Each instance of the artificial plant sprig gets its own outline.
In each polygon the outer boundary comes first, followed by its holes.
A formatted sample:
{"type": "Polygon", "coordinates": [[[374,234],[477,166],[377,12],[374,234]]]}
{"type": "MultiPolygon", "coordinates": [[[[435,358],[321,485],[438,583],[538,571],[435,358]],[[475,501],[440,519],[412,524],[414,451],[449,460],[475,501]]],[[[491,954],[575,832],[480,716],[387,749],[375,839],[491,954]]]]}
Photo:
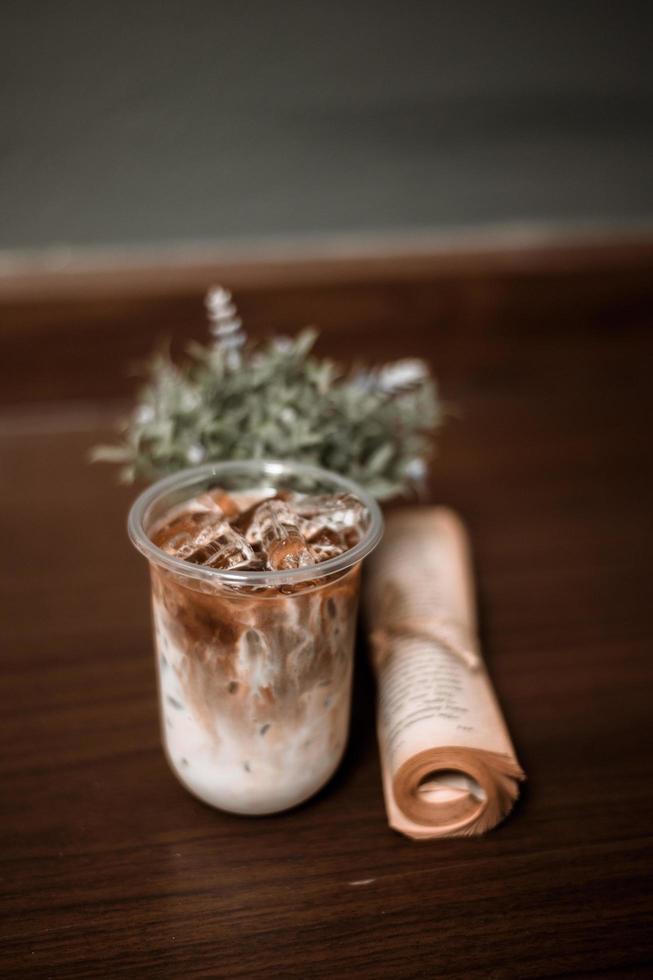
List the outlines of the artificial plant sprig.
{"type": "Polygon", "coordinates": [[[293,338],[283,336],[259,343],[248,343],[229,291],[218,287],[208,292],[206,302],[212,340],[208,345],[192,343],[187,365],[177,366],[167,354],[158,353],[149,363],[147,384],[141,389],[136,409],[122,425],[123,437],[118,445],[95,447],[91,459],[120,463],[122,480],[152,479],[200,462],[267,457],[301,460],[319,465],[355,479],[381,500],[411,491],[423,482],[433,450],[433,436],[443,417],[434,379],[425,361],[407,358],[376,368],[348,368],[311,353],[318,332],[307,328],[293,338]]]}

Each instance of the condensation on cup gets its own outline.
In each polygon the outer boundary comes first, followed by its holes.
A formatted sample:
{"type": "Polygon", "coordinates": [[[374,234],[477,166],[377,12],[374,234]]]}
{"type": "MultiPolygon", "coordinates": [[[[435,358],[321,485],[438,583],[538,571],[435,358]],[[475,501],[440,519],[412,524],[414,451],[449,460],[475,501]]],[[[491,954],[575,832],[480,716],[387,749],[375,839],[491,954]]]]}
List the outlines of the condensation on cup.
{"type": "Polygon", "coordinates": [[[353,658],[361,563],[382,537],[382,519],[377,503],[356,484],[335,474],[304,464],[250,461],[196,467],[160,481],[139,496],[129,515],[129,537],[150,563],[163,744],[170,766],[184,786],[207,804],[239,814],[266,814],[288,809],[309,798],[329,780],[343,756],[349,728],[353,658]]]}

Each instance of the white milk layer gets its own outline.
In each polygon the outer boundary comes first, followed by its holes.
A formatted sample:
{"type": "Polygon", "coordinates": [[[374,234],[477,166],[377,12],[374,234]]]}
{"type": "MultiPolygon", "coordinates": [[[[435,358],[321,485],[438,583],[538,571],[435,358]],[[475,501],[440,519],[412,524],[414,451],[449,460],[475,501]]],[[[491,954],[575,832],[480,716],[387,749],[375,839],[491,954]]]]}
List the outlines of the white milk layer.
{"type": "Polygon", "coordinates": [[[198,717],[184,690],[185,654],[173,641],[165,625],[165,618],[154,600],[154,615],[163,741],[169,763],[183,785],[206,803],[231,812],[250,815],[274,813],[297,805],[315,793],[328,781],[340,762],[348,736],[351,693],[352,657],[348,656],[349,665],[336,681],[319,683],[301,695],[301,722],[279,720],[263,724],[257,716],[259,707],[252,696],[239,700],[237,718],[226,711],[209,720],[198,717]]]}

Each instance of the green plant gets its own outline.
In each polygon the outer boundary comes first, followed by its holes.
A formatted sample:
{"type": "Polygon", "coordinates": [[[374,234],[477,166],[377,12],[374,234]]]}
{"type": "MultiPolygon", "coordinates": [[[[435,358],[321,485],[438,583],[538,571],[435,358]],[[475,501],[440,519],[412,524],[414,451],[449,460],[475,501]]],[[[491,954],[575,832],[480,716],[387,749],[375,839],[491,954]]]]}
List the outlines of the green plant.
{"type": "Polygon", "coordinates": [[[318,332],[306,328],[294,338],[280,337],[256,344],[247,342],[229,292],[218,287],[206,296],[213,342],[190,345],[188,364],[176,366],[167,354],[157,353],[149,364],[149,378],[140,393],[136,409],[124,423],[121,444],[94,448],[91,459],[121,464],[121,478],[128,482],[140,478],[151,479],[200,462],[264,457],[287,458],[309,461],[353,478],[381,500],[407,492],[422,484],[433,449],[433,433],[443,418],[435,382],[425,361],[407,358],[375,368],[344,368],[331,360],[317,357],[311,352],[318,332]]]}

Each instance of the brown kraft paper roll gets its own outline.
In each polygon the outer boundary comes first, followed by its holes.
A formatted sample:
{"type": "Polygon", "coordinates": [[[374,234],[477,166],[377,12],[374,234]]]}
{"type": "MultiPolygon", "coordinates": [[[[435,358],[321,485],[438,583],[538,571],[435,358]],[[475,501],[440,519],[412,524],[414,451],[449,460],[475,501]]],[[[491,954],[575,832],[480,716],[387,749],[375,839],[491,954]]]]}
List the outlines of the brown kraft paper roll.
{"type": "Polygon", "coordinates": [[[371,635],[372,660],[377,680],[377,722],[385,802],[390,826],[414,839],[480,834],[494,827],[509,813],[518,795],[518,782],[524,778],[480,653],[477,636],[473,581],[467,535],[458,516],[446,508],[417,507],[398,510],[387,518],[384,539],[368,564],[365,600],[367,620],[371,635]]]}

